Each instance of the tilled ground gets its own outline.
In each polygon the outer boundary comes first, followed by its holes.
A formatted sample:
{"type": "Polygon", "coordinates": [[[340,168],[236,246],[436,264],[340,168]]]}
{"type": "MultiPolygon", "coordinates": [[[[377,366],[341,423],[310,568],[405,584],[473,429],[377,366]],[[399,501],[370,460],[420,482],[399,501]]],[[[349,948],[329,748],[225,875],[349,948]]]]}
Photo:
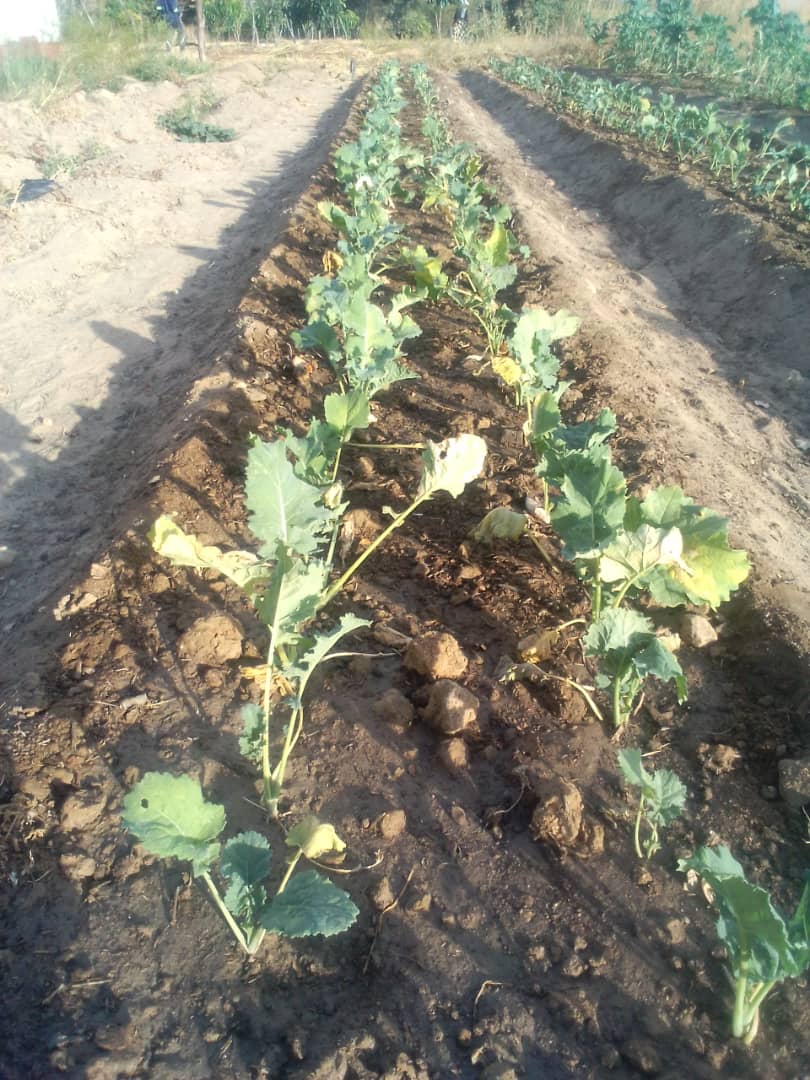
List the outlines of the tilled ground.
{"type": "MultiPolygon", "coordinates": [[[[673,870],[675,858],[719,837],[787,909],[795,902],[806,863],[801,819],[776,798],[776,759],[807,752],[806,665],[772,607],[774,562],[746,533],[758,568],[754,586],[724,611],[718,641],[703,651],[683,650],[692,701],[679,709],[666,691],[648,695],[624,742],[658,752],[654,762],[677,769],[690,790],[687,812],[650,866],[640,867],[632,850],[631,807],[617,780],[615,746],[578,695],[559,682],[502,685],[495,673],[525,635],[583,613],[585,594],[563,566],[546,566],[531,545],[485,550],[466,539],[471,528],[495,505],[518,505],[536,483],[520,433],[522,418],[472,357],[484,350],[471,320],[450,305],[422,305],[413,313],[423,332],[407,353],[420,378],[382,395],[370,442],[414,442],[474,430],[489,444],[488,472],[457,501],[437,497],[364,566],[350,595],[330,607],[330,616],[348,607],[373,623],[352,645],[367,655],[329,665],[311,690],[306,735],[293,760],[286,806],[331,820],[348,844],[350,875],[339,880],[361,908],[356,927],[333,940],[268,941],[255,960],[242,959],[202,891],[179,868],[151,860],[119,828],[122,793],[146,770],[190,771],[228,812],[229,829],[264,828],[253,773],[238,753],[239,707],[258,692],[241,668],[262,657],[262,630],[230,587],[161,564],[144,540],[149,521],[165,511],[208,542],[248,547],[241,495],[247,434],[303,427],[331,385],[329,371],[293,365],[289,333],[304,321],[303,290],[335,240],[315,205],[336,192],[325,165],[252,284],[214,373],[196,386],[192,413],[131,512],[130,526],[61,607],[71,635],[57,662],[24,679],[8,702],[8,747],[0,817],[4,988],[2,1072],[9,1077],[406,1077],[799,1076],[810,1070],[803,979],[773,994],[753,1050],[728,1043],[727,989],[709,908],[673,870]],[[451,675],[478,700],[478,720],[452,748],[423,719],[432,683],[402,662],[408,646],[433,632],[452,635],[464,656],[451,675]],[[555,808],[574,787],[582,810],[535,815],[538,805],[555,808]]],[[[614,291],[594,287],[587,237],[600,226],[557,201],[566,194],[528,153],[531,113],[510,136],[499,125],[504,99],[483,100],[482,75],[469,75],[466,84],[443,83],[459,136],[472,137],[499,161],[490,173],[517,211],[517,230],[533,250],[509,303],[569,307],[584,316],[584,330],[563,353],[563,375],[576,380],[568,418],[586,416],[608,402],[621,414],[616,456],[634,486],[681,479],[689,492],[726,510],[718,481],[746,464],[701,458],[676,412],[656,426],[657,406],[685,401],[700,319],[678,321],[664,295],[634,281],[618,246],[601,248],[614,291]],[[505,154],[507,139],[526,139],[518,177],[505,154]],[[636,333],[631,346],[616,327],[621,302],[636,333]],[[654,371],[681,376],[674,392],[650,380],[654,371]],[[621,384],[635,359],[634,385],[621,384]]],[[[344,471],[360,544],[383,527],[385,506],[403,506],[417,479],[417,455],[360,446],[345,452],[344,471]]],[[[451,258],[441,220],[403,207],[407,235],[451,258]]],[[[559,676],[589,678],[573,626],[551,669],[559,676]]],[[[755,502],[774,498],[748,470],[755,502]]],[[[784,248],[781,270],[792,287],[798,281],[784,248]]],[[[418,138],[417,114],[410,112],[407,134],[418,138]]],[[[717,356],[732,348],[718,328],[717,356]]],[[[728,393],[720,379],[703,396],[728,393]]]]}

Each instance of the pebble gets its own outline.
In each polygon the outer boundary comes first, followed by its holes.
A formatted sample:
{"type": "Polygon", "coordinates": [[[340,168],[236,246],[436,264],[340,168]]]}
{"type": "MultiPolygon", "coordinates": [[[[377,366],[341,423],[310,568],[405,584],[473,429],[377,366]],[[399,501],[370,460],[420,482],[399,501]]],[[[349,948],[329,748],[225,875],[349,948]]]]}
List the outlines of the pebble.
{"type": "Polygon", "coordinates": [[[97,868],[95,860],[86,854],[78,852],[62,853],[59,859],[60,870],[69,881],[80,882],[93,876],[97,868]]]}
{"type": "Polygon", "coordinates": [[[703,648],[717,641],[719,636],[709,620],[704,616],[692,613],[684,613],[678,621],[678,631],[684,643],[689,646],[696,648],[703,648]]]}
{"type": "Polygon", "coordinates": [[[16,553],[12,548],[7,545],[0,545],[0,569],[4,569],[10,567],[16,559],[16,553]]]}
{"type": "Polygon", "coordinates": [[[380,832],[384,839],[389,840],[393,840],[399,837],[405,830],[407,822],[405,811],[400,809],[384,813],[379,820],[379,826],[380,832]]]}
{"type": "Polygon", "coordinates": [[[645,1075],[657,1075],[661,1070],[661,1062],[657,1051],[652,1043],[642,1039],[630,1039],[622,1045],[622,1054],[638,1071],[645,1075]]]}
{"type": "Polygon", "coordinates": [[[395,898],[388,878],[383,878],[370,888],[368,894],[370,900],[376,910],[381,911],[388,907],[393,903],[395,898]]]}

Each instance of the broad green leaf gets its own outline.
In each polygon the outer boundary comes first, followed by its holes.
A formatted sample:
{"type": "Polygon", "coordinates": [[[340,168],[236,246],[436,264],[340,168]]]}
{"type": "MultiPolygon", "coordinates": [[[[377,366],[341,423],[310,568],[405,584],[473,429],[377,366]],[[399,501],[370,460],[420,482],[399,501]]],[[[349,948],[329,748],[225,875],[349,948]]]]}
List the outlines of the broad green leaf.
{"type": "Polygon", "coordinates": [[[220,872],[230,882],[223,898],[228,909],[247,929],[249,937],[255,928],[267,900],[267,894],[263,883],[269,874],[272,861],[272,854],[267,839],[255,832],[244,832],[225,843],[220,860],[220,872]]]}
{"type": "Polygon", "coordinates": [[[423,470],[418,492],[419,496],[429,496],[441,489],[456,497],[461,494],[468,483],[480,476],[483,470],[487,452],[486,442],[477,435],[463,434],[439,443],[426,442],[426,448],[422,454],[423,470]]]}
{"type": "Polygon", "coordinates": [[[677,487],[662,487],[651,493],[641,504],[641,514],[644,521],[658,527],[678,527],[682,536],[682,564],[674,563],[651,574],[649,588],[654,601],[665,606],[674,606],[687,602],[710,605],[713,609],[725,602],[748,575],[751,566],[744,551],[730,548],[728,542],[728,521],[712,511],[697,505],[677,487]]]}
{"type": "Polygon", "coordinates": [[[315,871],[309,870],[294,875],[283,892],[275,897],[262,913],[261,924],[268,932],[281,934],[291,937],[299,937],[321,934],[331,936],[348,929],[355,921],[359,912],[349,895],[315,871]]]}
{"type": "Polygon", "coordinates": [[[261,707],[253,703],[248,703],[241,708],[241,717],[243,725],[243,733],[239,739],[239,745],[240,751],[244,757],[256,764],[261,762],[263,744],[265,732],[264,713],[261,707]]]}
{"type": "Polygon", "coordinates": [[[448,286],[449,280],[447,274],[443,272],[441,259],[428,253],[425,247],[418,244],[415,248],[402,250],[402,258],[406,265],[412,267],[415,285],[424,292],[427,298],[435,301],[443,296],[448,286]]]}
{"type": "Polygon", "coordinates": [[[658,769],[652,775],[651,793],[648,797],[647,817],[654,821],[658,825],[668,825],[679,817],[686,799],[686,788],[676,773],[667,769],[658,769]]]}
{"type": "Polygon", "coordinates": [[[272,862],[272,853],[268,842],[265,837],[253,830],[239,834],[225,843],[220,858],[220,871],[228,879],[238,878],[246,885],[253,885],[265,880],[269,874],[272,862]]]}
{"type": "Polygon", "coordinates": [[[620,470],[613,465],[607,455],[573,456],[562,484],[563,499],[559,500],[551,516],[553,526],[563,540],[565,557],[572,559],[595,557],[614,540],[623,521],[625,508],[625,480],[620,470]]]}
{"type": "Polygon", "coordinates": [[[544,348],[557,341],[571,336],[579,329],[581,319],[562,308],[553,315],[542,308],[524,309],[517,322],[511,340],[511,345],[517,356],[534,354],[539,348],[544,348]]]}
{"type": "Polygon", "coordinates": [[[516,541],[523,535],[527,522],[526,514],[513,511],[505,507],[499,507],[489,512],[469,535],[472,539],[483,544],[490,545],[501,539],[516,541]]]}
{"type": "Polygon", "coordinates": [[[794,948],[783,918],[774,908],[766,891],[746,880],[742,867],[733,857],[727,847],[722,845],[715,849],[704,847],[687,859],[678,861],[678,870],[693,869],[711,885],[720,914],[717,926],[719,937],[726,943],[734,977],[740,976],[742,965],[746,965],[751,979],[769,981],[802,974],[808,958],[801,948],[794,948]]]}
{"type": "Polygon", "coordinates": [[[163,858],[175,858],[191,861],[194,875],[198,876],[206,871],[218,855],[220,846],[217,838],[224,828],[226,821],[224,807],[206,801],[198,782],[187,776],[176,777],[165,773],[147,773],[123,800],[122,821],[125,827],[135,834],[148,851],[163,858]]]}
{"type": "Polygon", "coordinates": [[[255,440],[249,450],[246,483],[246,501],[251,529],[261,542],[260,553],[269,558],[276,558],[279,543],[288,551],[304,555],[315,553],[321,541],[321,537],[334,523],[336,514],[322,505],[320,489],[298,478],[287,456],[284,441],[266,442],[255,440]]]}
{"type": "Polygon", "coordinates": [[[157,553],[171,561],[172,565],[215,570],[233,581],[248,594],[252,593],[266,576],[266,569],[253,554],[243,551],[223,552],[215,546],[202,544],[196,537],[186,533],[167,515],[161,515],[149,530],[148,539],[157,553]]]}
{"type": "Polygon", "coordinates": [[[495,266],[500,266],[505,264],[509,261],[510,243],[509,233],[502,223],[496,222],[489,236],[482,245],[490,262],[495,266]]]}
{"type": "Polygon", "coordinates": [[[605,610],[590,627],[584,639],[587,654],[600,657],[600,669],[611,678],[623,679],[633,671],[641,680],[650,674],[665,682],[674,681],[679,700],[684,700],[686,695],[686,682],[677,659],[656,636],[651,621],[636,611],[626,608],[610,608],[605,610]]]}
{"type": "Polygon", "coordinates": [[[297,348],[306,352],[321,352],[333,366],[337,364],[342,354],[342,345],[335,332],[329,324],[321,319],[317,319],[308,323],[299,330],[295,331],[291,334],[291,339],[297,348]]]}
{"type": "Polygon", "coordinates": [[[360,389],[353,389],[346,393],[327,395],[324,401],[324,414],[327,422],[340,431],[342,441],[347,441],[354,430],[368,428],[370,421],[370,403],[368,398],[360,389]]]}
{"type": "Polygon", "coordinates": [[[320,822],[318,818],[313,815],[308,815],[288,832],[285,842],[286,846],[299,848],[308,859],[316,860],[329,853],[341,853],[345,851],[346,845],[338,836],[334,828],[331,824],[320,822]]]}

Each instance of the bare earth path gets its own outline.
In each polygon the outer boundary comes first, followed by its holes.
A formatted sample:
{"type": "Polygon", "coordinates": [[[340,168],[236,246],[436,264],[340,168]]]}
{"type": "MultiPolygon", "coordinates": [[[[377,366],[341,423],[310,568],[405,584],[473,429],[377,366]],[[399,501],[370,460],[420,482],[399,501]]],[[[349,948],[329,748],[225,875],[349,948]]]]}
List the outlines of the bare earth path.
{"type": "Polygon", "coordinates": [[[498,167],[504,197],[519,215],[531,248],[553,266],[554,288],[547,305],[568,308],[580,315],[596,356],[609,357],[603,377],[620,416],[642,423],[650,446],[663,454],[662,471],[699,501],[716,508],[731,519],[734,541],[751,552],[758,592],[769,603],[787,612],[796,637],[806,640],[810,611],[810,462],[802,449],[810,420],[810,273],[800,267],[784,265],[785,247],[770,247],[768,233],[757,223],[682,177],[656,174],[614,145],[597,140],[536,106],[482,72],[469,72],[439,81],[458,136],[481,148],[498,167]]]}
{"type": "Polygon", "coordinates": [[[87,157],[73,175],[60,175],[58,192],[0,217],[0,544],[14,552],[13,565],[0,571],[1,625],[17,639],[28,616],[98,552],[132,491],[148,480],[154,459],[193,382],[210,368],[230,313],[341,124],[356,90],[343,59],[310,61],[299,48],[287,46],[282,53],[258,53],[220,66],[182,88],[167,82],[155,85],[132,82],[118,95],[102,90],[70,98],[45,118],[23,103],[0,104],[0,184],[12,189],[24,178],[40,175],[35,156],[87,157]],[[185,144],[156,126],[157,115],[205,92],[224,101],[211,119],[239,133],[231,143],[185,144]]]}

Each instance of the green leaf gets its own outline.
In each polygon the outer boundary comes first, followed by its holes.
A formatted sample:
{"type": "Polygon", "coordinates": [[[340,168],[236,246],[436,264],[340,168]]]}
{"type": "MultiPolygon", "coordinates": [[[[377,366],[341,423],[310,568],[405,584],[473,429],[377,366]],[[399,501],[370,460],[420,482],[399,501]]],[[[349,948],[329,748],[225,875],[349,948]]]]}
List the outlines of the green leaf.
{"type": "Polygon", "coordinates": [[[646,810],[646,816],[658,825],[668,825],[679,817],[685,803],[687,792],[684,785],[676,773],[667,769],[658,769],[652,775],[651,793],[648,797],[648,804],[646,810]]]}
{"type": "Polygon", "coordinates": [[[284,674],[289,681],[297,680],[299,684],[298,693],[299,698],[303,695],[307,682],[319,664],[328,658],[328,654],[343,637],[356,630],[371,625],[369,621],[349,613],[343,615],[336,627],[315,637],[308,651],[293,665],[285,669],[284,674]]]}
{"type": "Polygon", "coordinates": [[[220,846],[216,839],[225,827],[226,821],[224,807],[206,801],[198,782],[187,776],[176,777],[165,773],[147,773],[124,799],[122,821],[125,827],[135,834],[148,851],[163,858],[175,858],[191,861],[194,875],[198,876],[206,871],[218,855],[220,846]]]}
{"type": "Polygon", "coordinates": [[[305,563],[301,560],[292,561],[282,549],[268,579],[268,586],[264,593],[254,601],[259,616],[267,626],[272,626],[275,621],[278,627],[278,643],[282,645],[299,640],[301,626],[316,614],[328,578],[328,568],[324,562],[316,561],[305,563]]]}
{"type": "Polygon", "coordinates": [[[517,541],[526,529],[527,519],[525,514],[513,511],[505,507],[499,507],[489,512],[469,535],[475,541],[491,546],[495,541],[503,539],[513,541],[517,541]]]}
{"type": "Polygon", "coordinates": [[[686,698],[686,681],[677,659],[655,635],[653,624],[638,612],[627,608],[611,608],[604,611],[590,627],[584,639],[587,654],[600,657],[600,669],[611,678],[617,678],[621,681],[633,673],[642,680],[650,674],[665,682],[674,681],[680,702],[686,698]]]}
{"type": "Polygon", "coordinates": [[[311,870],[294,875],[283,892],[275,897],[262,913],[261,924],[268,932],[281,934],[291,937],[301,937],[319,934],[331,936],[348,929],[355,921],[359,912],[349,895],[315,871],[311,870]]]}
{"type": "Polygon", "coordinates": [[[718,934],[726,945],[735,979],[744,973],[754,980],[771,981],[800,975],[807,965],[808,956],[800,941],[798,950],[794,947],[783,918],[774,908],[766,891],[746,880],[743,869],[724,845],[715,849],[704,847],[687,859],[678,861],[678,870],[693,869],[711,885],[720,914],[717,926],[718,934]]]}
{"type": "Polygon", "coordinates": [[[248,703],[241,708],[241,717],[243,725],[243,733],[239,739],[239,748],[243,756],[255,764],[261,764],[263,744],[265,732],[265,726],[263,708],[253,703],[248,703]]]}
{"type": "Polygon", "coordinates": [[[335,513],[322,505],[320,489],[298,478],[287,457],[284,442],[278,441],[269,443],[255,440],[249,451],[246,484],[246,501],[251,529],[261,542],[260,553],[269,558],[276,557],[279,543],[288,551],[304,555],[312,554],[317,550],[323,535],[335,522],[335,513]]]}
{"type": "Polygon", "coordinates": [[[326,854],[335,853],[341,853],[345,851],[346,845],[338,836],[334,828],[331,824],[320,822],[318,818],[313,815],[309,815],[290,830],[285,839],[285,844],[290,847],[299,848],[308,859],[316,860],[326,854]]]}
{"type": "Polygon", "coordinates": [[[259,586],[266,576],[266,569],[252,553],[241,551],[224,553],[217,547],[203,544],[195,537],[186,533],[167,515],[162,515],[154,523],[148,534],[148,539],[157,553],[171,561],[173,565],[194,568],[200,570],[209,569],[217,571],[236,583],[245,593],[250,594],[259,586]]]}
{"type": "Polygon", "coordinates": [[[641,514],[644,521],[658,527],[678,527],[682,537],[682,564],[676,563],[661,568],[651,575],[649,587],[654,600],[663,606],[674,606],[684,603],[707,604],[714,609],[727,600],[749,574],[750,564],[745,551],[730,548],[728,542],[728,521],[712,511],[697,505],[677,487],[662,487],[651,493],[641,504],[641,514]]]}
{"type": "Polygon", "coordinates": [[[682,540],[680,530],[674,527],[669,529],[659,528],[643,523],[633,532],[629,533],[622,529],[606,549],[600,561],[600,576],[605,583],[617,584],[636,577],[635,587],[642,588],[649,572],[660,565],[681,564],[682,540]]]}
{"type": "Polygon", "coordinates": [[[297,348],[305,352],[320,352],[334,366],[338,363],[342,355],[342,345],[334,330],[327,322],[321,319],[317,319],[308,323],[300,330],[294,331],[291,335],[291,339],[297,348]]]}
{"type": "Polygon", "coordinates": [[[250,886],[264,881],[269,874],[272,862],[272,853],[268,842],[265,837],[254,831],[241,833],[226,842],[222,850],[220,861],[220,871],[227,879],[238,879],[244,884],[250,886]]]}
{"type": "Polygon", "coordinates": [[[517,321],[511,340],[512,347],[517,355],[529,355],[557,341],[571,336],[578,331],[581,322],[580,318],[563,309],[553,314],[541,308],[525,309],[517,321]]]}
{"type": "Polygon", "coordinates": [[[328,423],[340,431],[341,435],[341,441],[349,441],[354,430],[368,428],[370,421],[370,403],[367,395],[359,389],[353,389],[347,393],[327,395],[324,401],[324,414],[328,423]]]}
{"type": "Polygon", "coordinates": [[[229,910],[248,930],[247,937],[251,935],[257,924],[267,900],[267,893],[263,884],[269,873],[272,861],[272,854],[268,842],[262,835],[255,832],[243,832],[227,842],[223,849],[220,862],[220,871],[230,883],[223,898],[229,910]]]}
{"type": "Polygon", "coordinates": [[[619,751],[617,756],[620,769],[626,781],[631,785],[643,788],[648,784],[650,778],[649,774],[642,764],[642,754],[639,748],[628,748],[619,751]]]}
{"type": "Polygon", "coordinates": [[[418,492],[419,496],[429,496],[440,490],[446,491],[456,498],[461,494],[468,483],[480,476],[483,470],[487,452],[486,442],[477,435],[463,434],[439,443],[426,442],[426,448],[422,454],[423,470],[418,492]]]}
{"type": "Polygon", "coordinates": [[[325,421],[313,417],[305,436],[299,437],[288,431],[283,431],[283,439],[285,447],[295,460],[294,469],[297,476],[311,485],[322,485],[330,482],[335,459],[341,443],[341,433],[339,429],[325,421]]]}
{"type": "Polygon", "coordinates": [[[564,542],[564,557],[571,559],[595,557],[614,540],[623,521],[625,508],[625,480],[620,470],[613,465],[605,453],[597,457],[573,456],[562,484],[563,497],[557,504],[551,515],[552,524],[564,542]]]}

